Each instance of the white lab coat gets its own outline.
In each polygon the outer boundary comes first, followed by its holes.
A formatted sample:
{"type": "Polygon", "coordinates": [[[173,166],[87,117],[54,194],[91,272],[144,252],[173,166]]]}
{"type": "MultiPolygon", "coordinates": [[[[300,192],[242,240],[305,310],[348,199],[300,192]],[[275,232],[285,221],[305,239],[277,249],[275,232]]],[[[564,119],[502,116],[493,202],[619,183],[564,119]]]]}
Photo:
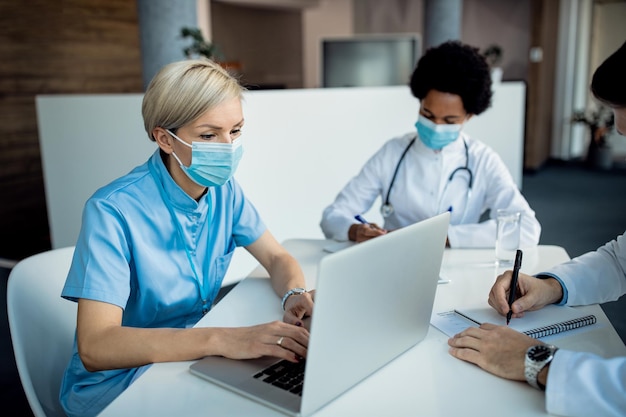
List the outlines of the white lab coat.
{"type": "MultiPolygon", "coordinates": [[[[391,191],[389,199],[394,208],[394,213],[385,219],[384,228],[390,230],[400,228],[439,214],[451,209],[451,217],[448,238],[451,247],[494,247],[496,234],[496,210],[502,208],[522,211],[520,247],[529,247],[538,245],[541,227],[529,205],[520,192],[500,157],[490,148],[481,142],[473,139],[462,133],[459,139],[437,152],[427,147],[418,139],[412,145],[401,164],[391,191]],[[473,174],[473,186],[468,200],[469,173],[461,169],[449,180],[451,174],[457,167],[464,167],[467,163],[473,174]],[[479,224],[480,216],[489,209],[491,218],[479,224]],[[468,146],[469,159],[466,156],[464,141],[468,146]]],[[[349,227],[355,223],[354,216],[368,211],[378,196],[385,200],[395,170],[402,153],[417,134],[413,132],[390,140],[368,160],[358,175],[349,181],[330,206],[324,210],[320,226],[327,239],[347,240],[349,227]]]]}
{"type": "MultiPolygon", "coordinates": [[[[626,416],[626,357],[606,359],[590,353],[558,350],[549,368],[546,392],[546,408],[549,413],[566,416],[626,416]]],[[[559,276],[567,291],[566,305],[584,305],[614,301],[626,292],[626,236],[622,235],[595,251],[587,253],[555,267],[543,274],[559,276]]]]}

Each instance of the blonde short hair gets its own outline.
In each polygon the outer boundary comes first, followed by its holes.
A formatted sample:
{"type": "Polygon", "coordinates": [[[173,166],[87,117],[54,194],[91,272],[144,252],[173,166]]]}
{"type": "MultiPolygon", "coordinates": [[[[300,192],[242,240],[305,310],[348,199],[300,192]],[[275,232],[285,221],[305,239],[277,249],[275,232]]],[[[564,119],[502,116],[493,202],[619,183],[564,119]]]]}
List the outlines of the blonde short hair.
{"type": "Polygon", "coordinates": [[[195,120],[207,111],[216,106],[235,97],[242,98],[243,88],[238,81],[219,65],[209,59],[196,59],[176,62],[164,66],[152,79],[145,93],[142,104],[142,112],[145,129],[150,139],[154,141],[152,134],[154,128],[177,129],[195,120]]]}

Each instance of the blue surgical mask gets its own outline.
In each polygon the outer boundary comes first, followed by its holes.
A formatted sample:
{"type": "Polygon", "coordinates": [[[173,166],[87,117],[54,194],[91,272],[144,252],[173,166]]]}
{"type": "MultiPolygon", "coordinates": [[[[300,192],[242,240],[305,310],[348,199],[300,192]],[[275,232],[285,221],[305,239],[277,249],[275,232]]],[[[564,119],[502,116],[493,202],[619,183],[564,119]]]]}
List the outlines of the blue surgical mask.
{"type": "Polygon", "coordinates": [[[415,125],[420,139],[427,147],[435,150],[439,150],[453,142],[459,137],[462,126],[462,124],[436,124],[422,115],[420,114],[415,125]]]}
{"type": "Polygon", "coordinates": [[[174,138],[192,149],[192,155],[190,167],[184,166],[174,151],[172,154],[179,164],[181,168],[191,180],[204,187],[216,187],[225,184],[233,175],[237,168],[243,154],[243,150],[240,139],[230,143],[198,142],[194,142],[190,145],[168,130],[167,130],[174,138]]]}

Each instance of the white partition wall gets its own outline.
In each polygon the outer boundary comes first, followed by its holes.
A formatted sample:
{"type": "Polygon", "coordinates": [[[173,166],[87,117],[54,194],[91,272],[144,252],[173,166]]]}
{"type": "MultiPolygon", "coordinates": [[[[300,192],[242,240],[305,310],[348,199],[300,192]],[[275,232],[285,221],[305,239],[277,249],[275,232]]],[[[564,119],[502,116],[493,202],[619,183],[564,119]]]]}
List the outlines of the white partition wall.
{"type": "Polygon", "coordinates": [[[82,207],[90,195],[99,187],[128,172],[135,166],[145,161],[157,146],[150,140],[145,132],[141,115],[141,103],[143,95],[138,94],[109,95],[75,95],[37,96],[36,103],[40,145],[49,222],[53,249],[74,245],[80,228],[82,207]]]}
{"type": "MultiPolygon", "coordinates": [[[[332,202],[338,192],[351,177],[357,174],[363,164],[386,140],[413,130],[419,103],[405,86],[391,87],[251,91],[246,93],[244,104],[244,157],[235,175],[279,242],[291,238],[323,238],[319,225],[323,208],[332,202]]],[[[157,147],[145,134],[141,115],[141,95],[37,96],[37,114],[49,220],[53,248],[74,245],[79,231],[82,208],[86,200],[96,189],[144,162],[157,147]]],[[[520,188],[522,176],[525,92],[524,83],[503,83],[495,86],[494,106],[482,115],[471,120],[465,128],[468,133],[493,147],[501,155],[520,188]]],[[[237,251],[226,279],[228,284],[248,274],[256,263],[243,249],[237,251]]],[[[367,215],[369,221],[380,221],[378,202],[367,215]]]]}

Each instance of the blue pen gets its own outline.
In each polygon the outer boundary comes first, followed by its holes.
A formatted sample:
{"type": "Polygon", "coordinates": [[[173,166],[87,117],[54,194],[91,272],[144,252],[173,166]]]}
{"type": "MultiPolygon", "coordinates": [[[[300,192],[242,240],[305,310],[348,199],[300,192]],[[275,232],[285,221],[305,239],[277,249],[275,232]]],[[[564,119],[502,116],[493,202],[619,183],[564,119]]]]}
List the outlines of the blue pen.
{"type": "Polygon", "coordinates": [[[381,228],[376,225],[371,223],[366,220],[360,215],[355,215],[354,218],[361,223],[369,226],[373,229],[384,231],[385,230],[381,228]]]}
{"type": "Polygon", "coordinates": [[[357,214],[353,217],[358,221],[363,224],[369,225],[370,223],[363,218],[362,216],[357,214]]]}

